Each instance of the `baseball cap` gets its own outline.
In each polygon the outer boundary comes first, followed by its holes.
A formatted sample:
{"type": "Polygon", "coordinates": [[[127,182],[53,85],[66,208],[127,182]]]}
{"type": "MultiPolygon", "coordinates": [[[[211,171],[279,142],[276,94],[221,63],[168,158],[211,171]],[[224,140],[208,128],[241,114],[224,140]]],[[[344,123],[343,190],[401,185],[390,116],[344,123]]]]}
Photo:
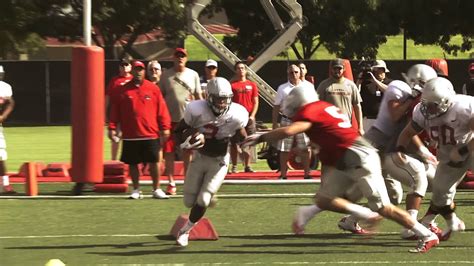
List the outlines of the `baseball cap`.
{"type": "Polygon", "coordinates": [[[181,53],[183,54],[187,57],[188,55],[186,49],[178,47],[178,48],[175,49],[174,55],[179,54],[177,53],[181,53]]]}
{"type": "Polygon", "coordinates": [[[386,65],[385,61],[381,60],[376,60],[374,65],[372,66],[372,70],[374,70],[376,68],[384,68],[385,73],[386,73],[390,72],[386,65]]]}
{"type": "Polygon", "coordinates": [[[210,59],[206,61],[205,67],[209,67],[212,66],[217,68],[218,67],[218,63],[214,60],[210,59]]]}
{"type": "Polygon", "coordinates": [[[474,70],[474,63],[471,63],[469,66],[469,72],[473,72],[474,70]]]}
{"type": "Polygon", "coordinates": [[[0,73],[4,73],[4,69],[2,65],[0,65],[0,73]]]}
{"type": "Polygon", "coordinates": [[[340,67],[344,68],[344,60],[339,58],[337,58],[330,61],[330,67],[340,67]]]}
{"type": "Polygon", "coordinates": [[[140,67],[145,68],[145,66],[143,62],[136,60],[135,59],[132,63],[132,67],[140,67]]]}

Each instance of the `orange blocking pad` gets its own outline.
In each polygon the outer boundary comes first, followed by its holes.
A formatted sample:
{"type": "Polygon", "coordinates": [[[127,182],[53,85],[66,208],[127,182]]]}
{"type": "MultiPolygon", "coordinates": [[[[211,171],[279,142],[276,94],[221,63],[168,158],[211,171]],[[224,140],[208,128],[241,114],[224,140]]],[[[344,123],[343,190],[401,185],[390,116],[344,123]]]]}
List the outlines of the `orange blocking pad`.
{"type": "MultiPolygon", "coordinates": [[[[36,175],[37,177],[41,177],[43,176],[43,172],[42,171],[46,168],[45,164],[37,162],[35,163],[36,167],[36,175]]],[[[27,177],[28,165],[30,163],[26,162],[21,165],[21,166],[18,173],[18,176],[25,177],[27,177]]]]}
{"type": "Polygon", "coordinates": [[[65,163],[51,163],[46,166],[46,167],[42,172],[43,176],[56,177],[69,177],[69,164],[65,163]]]}
{"type": "Polygon", "coordinates": [[[95,184],[94,187],[94,192],[109,193],[126,193],[128,190],[128,184],[95,184]]]}
{"type": "Polygon", "coordinates": [[[128,166],[122,162],[118,161],[108,161],[104,162],[104,174],[105,176],[120,175],[126,175],[128,168],[128,166]]]}
{"type": "Polygon", "coordinates": [[[126,184],[127,182],[127,178],[123,175],[113,175],[109,176],[104,176],[103,183],[104,184],[126,184]]]}
{"type": "MultiPolygon", "coordinates": [[[[190,230],[189,240],[218,240],[218,234],[214,228],[214,227],[209,219],[204,217],[190,230]]],[[[176,220],[169,234],[176,238],[180,229],[181,229],[188,220],[188,214],[181,214],[176,220]]]]}

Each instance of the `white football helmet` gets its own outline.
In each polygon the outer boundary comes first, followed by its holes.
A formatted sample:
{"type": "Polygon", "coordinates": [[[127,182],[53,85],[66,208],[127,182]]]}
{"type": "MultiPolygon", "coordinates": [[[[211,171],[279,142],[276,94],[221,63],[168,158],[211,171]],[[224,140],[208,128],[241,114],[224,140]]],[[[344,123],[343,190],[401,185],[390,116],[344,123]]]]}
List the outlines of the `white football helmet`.
{"type": "Polygon", "coordinates": [[[406,74],[402,72],[402,75],[406,81],[410,88],[420,91],[428,80],[432,79],[437,77],[437,74],[435,70],[431,67],[427,65],[423,64],[416,64],[411,67],[410,68],[406,74]]]}
{"type": "Polygon", "coordinates": [[[319,100],[317,92],[313,89],[307,87],[301,86],[295,86],[291,91],[285,99],[283,100],[282,109],[281,109],[283,114],[288,117],[293,117],[301,107],[305,105],[319,100]]]}
{"type": "Polygon", "coordinates": [[[423,115],[426,119],[432,119],[441,115],[445,113],[449,108],[452,105],[455,94],[454,87],[450,81],[446,79],[441,77],[437,77],[428,81],[425,85],[422,91],[421,100],[421,105],[420,110],[423,115]]]}
{"type": "Polygon", "coordinates": [[[231,88],[231,84],[224,78],[220,77],[216,77],[216,78],[209,81],[207,85],[207,89],[208,99],[207,97],[208,104],[211,109],[216,116],[220,116],[227,112],[232,101],[233,93],[231,88]]]}

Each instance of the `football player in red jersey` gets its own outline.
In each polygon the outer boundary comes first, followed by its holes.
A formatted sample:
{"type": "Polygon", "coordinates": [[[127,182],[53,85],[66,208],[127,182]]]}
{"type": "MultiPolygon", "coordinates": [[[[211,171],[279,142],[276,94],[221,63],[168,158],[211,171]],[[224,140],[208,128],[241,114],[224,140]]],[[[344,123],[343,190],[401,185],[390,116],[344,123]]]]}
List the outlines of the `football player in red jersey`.
{"type": "MultiPolygon", "coordinates": [[[[343,115],[336,106],[323,101],[318,101],[318,95],[312,90],[308,90],[303,87],[295,87],[282,104],[286,114],[290,114],[293,122],[291,125],[258,135],[252,135],[245,140],[242,146],[251,145],[264,141],[274,141],[303,132],[307,134],[312,142],[320,146],[320,158],[322,165],[321,187],[315,196],[315,203],[314,208],[319,211],[326,210],[351,214],[365,221],[370,225],[374,225],[381,219],[375,212],[382,216],[392,220],[413,231],[418,236],[420,240],[416,248],[409,252],[424,253],[439,243],[438,236],[411,217],[409,213],[391,204],[384,182],[381,169],[380,159],[377,152],[352,126],[347,116],[343,115]],[[355,185],[367,199],[369,208],[363,207],[344,199],[347,190],[355,185]]],[[[307,221],[303,221],[306,215],[298,213],[294,223],[295,231],[303,232],[303,227],[307,221]]]]}

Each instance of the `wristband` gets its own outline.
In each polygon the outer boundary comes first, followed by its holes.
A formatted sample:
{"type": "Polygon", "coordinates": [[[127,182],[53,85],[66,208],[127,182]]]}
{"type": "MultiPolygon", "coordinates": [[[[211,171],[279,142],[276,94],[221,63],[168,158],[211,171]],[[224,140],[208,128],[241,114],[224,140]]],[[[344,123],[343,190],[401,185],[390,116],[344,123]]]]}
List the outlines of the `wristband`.
{"type": "Polygon", "coordinates": [[[406,153],[406,148],[404,146],[400,145],[396,147],[396,150],[397,152],[406,153]]]}
{"type": "Polygon", "coordinates": [[[463,156],[469,153],[469,150],[467,145],[464,146],[458,149],[458,153],[462,156],[463,156]]]}

